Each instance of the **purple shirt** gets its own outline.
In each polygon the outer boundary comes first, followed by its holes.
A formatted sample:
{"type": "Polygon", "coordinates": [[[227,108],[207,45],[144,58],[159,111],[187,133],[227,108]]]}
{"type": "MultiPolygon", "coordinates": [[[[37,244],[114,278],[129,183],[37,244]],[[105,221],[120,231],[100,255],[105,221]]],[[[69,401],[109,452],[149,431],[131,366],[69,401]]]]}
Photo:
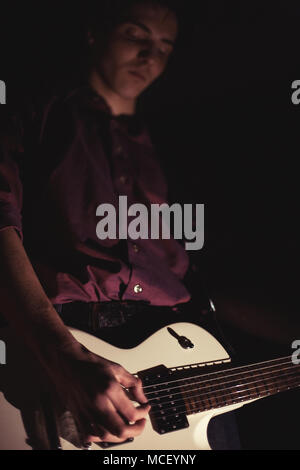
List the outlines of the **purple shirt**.
{"type": "Polygon", "coordinates": [[[190,301],[190,295],[182,281],[188,269],[189,259],[182,245],[173,239],[167,240],[99,240],[96,233],[96,226],[100,219],[96,215],[96,209],[100,204],[109,203],[118,208],[119,196],[127,196],[129,205],[140,202],[148,207],[151,203],[161,204],[167,202],[167,186],[148,134],[136,116],[113,117],[106,103],[85,85],[61,97],[56,96],[24,117],[13,122],[20,131],[13,138],[13,146],[1,141],[0,153],[0,230],[6,227],[14,227],[19,233],[35,270],[51,302],[55,304],[77,301],[91,302],[117,300],[137,300],[147,301],[154,305],[170,306],[190,301]]]}

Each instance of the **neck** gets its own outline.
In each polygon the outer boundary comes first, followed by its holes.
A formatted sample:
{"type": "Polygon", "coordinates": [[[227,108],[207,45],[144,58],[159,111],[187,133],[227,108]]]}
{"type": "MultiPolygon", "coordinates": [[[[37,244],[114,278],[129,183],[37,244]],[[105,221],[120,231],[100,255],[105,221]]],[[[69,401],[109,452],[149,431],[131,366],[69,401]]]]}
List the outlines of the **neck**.
{"type": "Polygon", "coordinates": [[[136,110],[136,100],[132,99],[125,99],[116,93],[107,85],[103,79],[95,69],[92,69],[89,76],[89,84],[97,94],[104,98],[106,102],[110,108],[113,116],[118,116],[123,114],[130,115],[134,115],[136,110]]]}
{"type": "Polygon", "coordinates": [[[205,373],[202,367],[192,366],[186,369],[172,369],[172,373],[166,378],[162,379],[161,384],[155,383],[156,387],[146,386],[145,391],[154,411],[160,411],[155,405],[160,406],[160,396],[162,397],[164,405],[168,406],[168,412],[174,409],[174,413],[179,413],[191,414],[244,402],[248,402],[295,388],[300,387],[300,365],[294,365],[291,357],[277,359],[241,367],[226,366],[226,369],[216,372],[205,373]]]}

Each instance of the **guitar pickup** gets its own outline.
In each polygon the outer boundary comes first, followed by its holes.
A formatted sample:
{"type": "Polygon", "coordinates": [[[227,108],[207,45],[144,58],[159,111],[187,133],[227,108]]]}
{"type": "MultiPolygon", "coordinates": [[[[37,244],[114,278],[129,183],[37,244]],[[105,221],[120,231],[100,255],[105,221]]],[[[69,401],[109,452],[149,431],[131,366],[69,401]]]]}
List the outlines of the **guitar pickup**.
{"type": "Polygon", "coordinates": [[[160,434],[165,434],[189,427],[189,424],[186,415],[186,410],[183,398],[182,397],[180,388],[172,386],[172,381],[168,382],[168,378],[172,375],[172,371],[163,365],[161,365],[150,369],[139,372],[138,375],[143,381],[143,385],[147,387],[147,396],[151,405],[151,409],[149,415],[153,429],[160,434]],[[174,401],[174,396],[176,396],[176,401],[174,401]]]}
{"type": "Polygon", "coordinates": [[[150,410],[150,417],[153,429],[159,434],[162,435],[168,433],[177,431],[189,427],[189,423],[185,414],[177,414],[175,413],[169,416],[168,415],[154,416],[155,413],[152,415],[150,410]]]}

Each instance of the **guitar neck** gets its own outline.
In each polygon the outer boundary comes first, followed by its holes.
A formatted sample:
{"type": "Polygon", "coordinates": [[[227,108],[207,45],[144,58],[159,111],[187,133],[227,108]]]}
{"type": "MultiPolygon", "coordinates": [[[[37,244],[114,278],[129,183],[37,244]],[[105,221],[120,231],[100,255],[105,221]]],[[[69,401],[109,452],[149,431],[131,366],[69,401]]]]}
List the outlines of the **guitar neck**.
{"type": "Polygon", "coordinates": [[[231,367],[217,372],[203,373],[203,368],[196,365],[183,368],[176,368],[166,380],[146,388],[146,394],[150,402],[154,407],[168,404],[168,412],[188,415],[258,399],[296,388],[300,386],[300,365],[293,364],[291,356],[245,366],[231,367]]]}

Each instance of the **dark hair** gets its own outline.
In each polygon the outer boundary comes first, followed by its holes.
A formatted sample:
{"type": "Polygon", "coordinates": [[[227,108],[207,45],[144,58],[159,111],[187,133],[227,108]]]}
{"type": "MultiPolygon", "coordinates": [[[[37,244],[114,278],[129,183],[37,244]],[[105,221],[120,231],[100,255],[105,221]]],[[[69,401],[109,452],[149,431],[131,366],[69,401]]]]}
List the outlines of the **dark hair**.
{"type": "Polygon", "coordinates": [[[150,3],[160,5],[167,8],[176,14],[179,23],[180,21],[180,6],[183,1],[173,0],[99,0],[88,5],[88,12],[86,24],[86,30],[90,30],[95,33],[105,36],[117,25],[126,19],[128,11],[136,4],[150,3]]]}

